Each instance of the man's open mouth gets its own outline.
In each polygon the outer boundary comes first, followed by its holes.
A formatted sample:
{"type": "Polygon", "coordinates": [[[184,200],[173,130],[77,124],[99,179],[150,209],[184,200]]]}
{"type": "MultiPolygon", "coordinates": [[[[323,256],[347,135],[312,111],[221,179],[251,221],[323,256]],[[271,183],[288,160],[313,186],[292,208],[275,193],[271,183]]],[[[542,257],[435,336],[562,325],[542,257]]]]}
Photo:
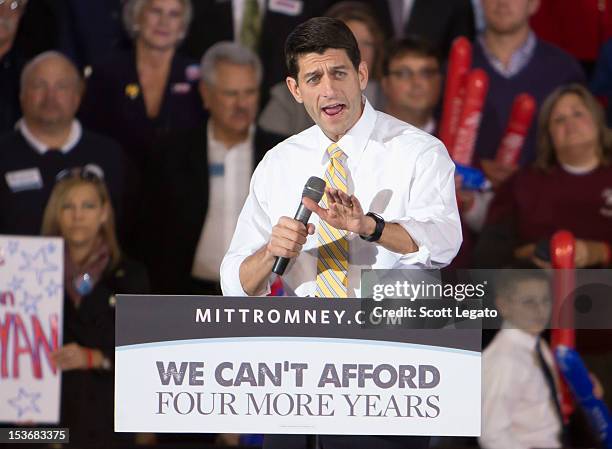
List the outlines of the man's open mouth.
{"type": "Polygon", "coordinates": [[[335,104],[323,107],[322,109],[325,114],[329,116],[334,116],[340,113],[345,108],[345,104],[341,104],[337,103],[339,104],[335,104]]]}

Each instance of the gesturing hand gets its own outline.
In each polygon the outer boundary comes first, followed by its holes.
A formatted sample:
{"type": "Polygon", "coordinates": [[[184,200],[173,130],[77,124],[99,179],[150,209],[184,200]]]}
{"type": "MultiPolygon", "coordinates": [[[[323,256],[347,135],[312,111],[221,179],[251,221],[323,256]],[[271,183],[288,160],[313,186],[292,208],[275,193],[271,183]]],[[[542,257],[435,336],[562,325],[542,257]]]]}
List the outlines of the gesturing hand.
{"type": "Polygon", "coordinates": [[[329,209],[322,208],[311,199],[304,197],[302,201],[307,208],[318,215],[323,220],[331,226],[337,229],[348,231],[363,235],[369,235],[374,232],[375,222],[365,215],[360,203],[354,195],[349,195],[337,189],[326,187],[325,192],[329,209]]]}

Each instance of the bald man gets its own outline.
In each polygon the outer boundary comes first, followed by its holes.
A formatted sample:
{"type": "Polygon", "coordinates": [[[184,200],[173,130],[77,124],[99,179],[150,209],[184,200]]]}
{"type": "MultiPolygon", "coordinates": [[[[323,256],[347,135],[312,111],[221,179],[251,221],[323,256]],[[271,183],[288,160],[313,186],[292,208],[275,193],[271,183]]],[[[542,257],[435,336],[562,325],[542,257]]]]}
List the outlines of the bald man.
{"type": "Polygon", "coordinates": [[[103,178],[107,184],[116,210],[120,209],[123,186],[124,160],[120,146],[110,139],[84,130],[75,116],[83,91],[83,83],[75,66],[64,56],[57,52],[45,52],[30,61],[24,68],[21,74],[20,102],[23,113],[14,130],[0,136],[0,234],[39,235],[44,207],[59,174],[68,172],[78,176],[98,176],[103,178]]]}

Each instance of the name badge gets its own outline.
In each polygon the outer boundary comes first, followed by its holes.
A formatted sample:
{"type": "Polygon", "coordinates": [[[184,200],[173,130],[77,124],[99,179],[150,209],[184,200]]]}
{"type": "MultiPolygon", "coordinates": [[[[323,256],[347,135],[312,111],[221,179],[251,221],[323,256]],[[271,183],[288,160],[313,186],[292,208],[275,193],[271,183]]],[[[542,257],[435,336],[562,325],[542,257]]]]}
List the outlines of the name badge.
{"type": "Polygon", "coordinates": [[[28,190],[41,189],[43,185],[42,177],[39,169],[37,167],[33,168],[19,170],[5,173],[5,178],[8,185],[12,192],[18,192],[28,190]]]}
{"type": "Polygon", "coordinates": [[[270,11],[292,16],[296,16],[302,13],[303,7],[303,1],[299,0],[270,0],[269,5],[269,9],[270,11]]]}
{"type": "Polygon", "coordinates": [[[209,174],[211,177],[224,176],[224,164],[222,163],[210,163],[209,166],[209,174]]]}

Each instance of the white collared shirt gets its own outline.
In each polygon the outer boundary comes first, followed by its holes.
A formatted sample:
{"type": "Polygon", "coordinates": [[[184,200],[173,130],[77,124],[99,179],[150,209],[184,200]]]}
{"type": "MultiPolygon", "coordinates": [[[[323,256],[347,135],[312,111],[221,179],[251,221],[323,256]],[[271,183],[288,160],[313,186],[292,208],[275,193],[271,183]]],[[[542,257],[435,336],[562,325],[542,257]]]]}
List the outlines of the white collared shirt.
{"type": "Polygon", "coordinates": [[[214,138],[211,119],[207,125],[207,150],[209,178],[209,193],[207,214],[193,262],[192,275],[197,278],[212,281],[218,281],[221,262],[229,246],[236,224],[239,215],[249,192],[249,182],[253,164],[254,142],[255,127],[251,126],[247,139],[229,148],[214,138]]]}
{"type": "Polygon", "coordinates": [[[483,49],[483,52],[488,61],[495,70],[504,78],[511,78],[516,75],[528,65],[534,54],[537,44],[537,39],[534,32],[530,31],[526,40],[511,56],[507,66],[502,63],[488,48],[483,33],[476,39],[483,49]]]}
{"type": "MultiPolygon", "coordinates": [[[[16,122],[15,129],[19,130],[22,135],[29,145],[37,151],[41,155],[46,153],[50,149],[47,145],[35,137],[28,127],[24,118],[22,118],[16,122]]],[[[76,118],[72,122],[70,132],[66,141],[60,149],[62,153],[66,154],[76,146],[82,137],[82,127],[80,123],[76,118]]]]}
{"type": "MultiPolygon", "coordinates": [[[[483,389],[482,432],[479,442],[484,449],[509,449],[552,448],[561,447],[560,440],[561,425],[557,416],[554,403],[539,362],[536,351],[537,337],[519,329],[512,329],[507,324],[497,334],[488,347],[484,350],[482,360],[483,373],[482,384],[483,389]]],[[[542,353],[549,367],[553,367],[553,357],[547,345],[542,341],[542,353]]]]}
{"type": "MultiPolygon", "coordinates": [[[[362,269],[391,269],[446,266],[455,257],[462,240],[460,223],[455,196],[454,167],[443,144],[437,139],[386,114],[374,110],[366,99],[362,117],[337,143],[347,156],[349,193],[356,196],[365,212],[370,211],[378,213],[388,222],[396,222],[403,226],[420,248],[417,252],[403,255],[392,252],[377,244],[364,241],[354,234],[349,234],[349,297],[360,297],[360,277],[362,269]]],[[[329,161],[326,149],[333,142],[315,125],[281,143],[268,152],[253,174],[249,196],[240,215],[233,239],[221,267],[221,283],[224,294],[230,296],[246,296],[239,279],[239,268],[244,259],[257,251],[268,242],[272,228],[282,216],[293,217],[300,203],[303,188],[309,177],[316,176],[323,178],[329,161]]],[[[286,295],[313,296],[316,290],[317,236],[316,232],[306,242],[300,255],[290,263],[282,279],[286,295]]],[[[318,225],[318,216],[312,214],[310,222],[318,225]]]]}

